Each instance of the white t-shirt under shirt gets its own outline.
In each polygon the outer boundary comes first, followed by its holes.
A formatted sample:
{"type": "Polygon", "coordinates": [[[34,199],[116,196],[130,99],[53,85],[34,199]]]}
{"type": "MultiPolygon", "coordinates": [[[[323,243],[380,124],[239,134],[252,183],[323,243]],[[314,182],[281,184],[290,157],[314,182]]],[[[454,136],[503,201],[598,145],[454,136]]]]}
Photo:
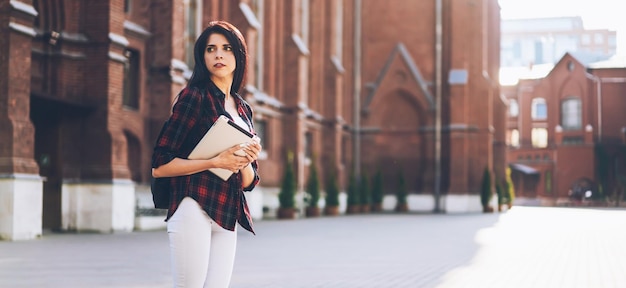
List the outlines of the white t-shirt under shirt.
{"type": "Polygon", "coordinates": [[[245,130],[250,132],[250,130],[247,124],[239,115],[235,115],[234,117],[233,115],[233,119],[236,124],[245,130]]]}

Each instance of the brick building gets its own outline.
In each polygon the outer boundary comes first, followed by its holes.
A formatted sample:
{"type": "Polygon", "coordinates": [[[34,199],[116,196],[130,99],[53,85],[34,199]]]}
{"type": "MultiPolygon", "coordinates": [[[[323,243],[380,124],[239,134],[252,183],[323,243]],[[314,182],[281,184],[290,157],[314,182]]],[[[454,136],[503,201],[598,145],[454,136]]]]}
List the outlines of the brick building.
{"type": "Polygon", "coordinates": [[[579,203],[587,191],[592,192],[584,200],[621,201],[626,177],[626,102],[624,95],[626,91],[626,61],[615,56],[611,60],[584,65],[567,52],[548,74],[521,80],[515,85],[502,87],[503,93],[510,103],[507,123],[509,150],[507,157],[513,171],[512,176],[518,196],[518,204],[527,202],[543,205],[568,205],[579,203]]]}
{"type": "MultiPolygon", "coordinates": [[[[422,1],[300,0],[278,1],[157,0],[61,1],[25,0],[0,0],[0,237],[6,239],[28,239],[40,236],[42,229],[112,231],[133,230],[137,195],[148,190],[152,145],[174,98],[190,74],[192,44],[208,20],[225,19],[239,27],[249,44],[250,66],[244,97],[252,104],[265,152],[260,162],[262,183],[250,196],[254,207],[266,206],[278,190],[286,151],[294,151],[299,188],[304,186],[311,157],[317,156],[323,173],[334,170],[343,181],[351,170],[371,172],[380,167],[388,180],[402,171],[408,180],[411,210],[457,212],[480,211],[479,191],[483,168],[487,167],[502,178],[505,166],[505,103],[500,96],[498,81],[499,55],[499,7],[496,0],[422,1]]],[[[394,181],[385,180],[387,193],[393,193],[394,181]]]]}

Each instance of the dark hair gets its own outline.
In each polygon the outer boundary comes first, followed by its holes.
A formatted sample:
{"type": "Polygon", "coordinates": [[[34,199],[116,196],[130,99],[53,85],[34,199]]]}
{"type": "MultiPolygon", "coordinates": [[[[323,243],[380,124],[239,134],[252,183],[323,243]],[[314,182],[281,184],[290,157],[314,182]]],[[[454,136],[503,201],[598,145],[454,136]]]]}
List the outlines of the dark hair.
{"type": "Polygon", "coordinates": [[[194,67],[193,72],[188,82],[187,86],[192,87],[199,87],[204,88],[210,81],[210,73],[206,67],[204,56],[206,46],[209,36],[215,33],[223,35],[227,40],[231,46],[236,60],[236,67],[234,71],[233,81],[230,92],[238,93],[243,87],[244,79],[246,74],[248,58],[246,42],[241,33],[234,25],[224,21],[211,21],[196,41],[194,47],[194,67]]]}

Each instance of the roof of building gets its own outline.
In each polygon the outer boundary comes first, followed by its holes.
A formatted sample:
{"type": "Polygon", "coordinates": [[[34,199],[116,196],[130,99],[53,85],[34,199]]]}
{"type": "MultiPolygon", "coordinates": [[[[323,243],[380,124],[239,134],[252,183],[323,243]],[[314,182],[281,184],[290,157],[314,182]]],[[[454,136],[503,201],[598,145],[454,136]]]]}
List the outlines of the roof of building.
{"type": "Polygon", "coordinates": [[[534,168],[523,164],[517,163],[511,163],[508,165],[512,168],[511,169],[518,171],[527,175],[538,175],[539,173],[539,171],[538,170],[534,168]]]}
{"type": "Polygon", "coordinates": [[[500,84],[503,86],[512,86],[517,85],[520,79],[541,79],[546,77],[554,67],[554,64],[550,63],[540,64],[527,66],[515,67],[503,67],[500,69],[499,76],[500,84]]]}
{"type": "Polygon", "coordinates": [[[616,55],[607,60],[601,61],[600,61],[588,64],[588,68],[595,69],[619,68],[626,68],[626,55],[616,55]]]}

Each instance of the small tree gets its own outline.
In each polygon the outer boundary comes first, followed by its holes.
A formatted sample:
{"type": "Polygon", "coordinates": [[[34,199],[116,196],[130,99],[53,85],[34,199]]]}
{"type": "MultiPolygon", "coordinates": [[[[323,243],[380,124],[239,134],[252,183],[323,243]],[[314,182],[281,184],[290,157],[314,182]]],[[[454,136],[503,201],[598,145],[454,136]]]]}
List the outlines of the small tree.
{"type": "Polygon", "coordinates": [[[504,204],[507,203],[507,194],[508,194],[503,188],[501,183],[497,180],[496,181],[496,186],[495,186],[498,203],[498,211],[501,211],[502,208],[500,207],[504,204]]]}
{"type": "Polygon", "coordinates": [[[350,174],[348,182],[347,197],[347,203],[348,213],[352,214],[353,213],[358,213],[360,210],[360,200],[357,186],[356,177],[353,169],[350,174]]]}
{"type": "Polygon", "coordinates": [[[382,211],[382,204],[384,196],[383,187],[383,180],[382,173],[380,169],[378,169],[373,178],[372,191],[373,210],[376,211],[382,211]]]}
{"type": "Polygon", "coordinates": [[[404,176],[401,170],[398,173],[397,183],[396,198],[397,198],[396,211],[403,212],[408,210],[407,197],[407,189],[405,181],[404,176]]]}
{"type": "Polygon", "coordinates": [[[511,176],[511,170],[510,168],[506,168],[505,175],[504,189],[507,197],[506,198],[509,209],[512,207],[515,197],[515,190],[513,182],[511,176]]]}
{"type": "Polygon", "coordinates": [[[492,197],[492,192],[491,177],[489,169],[486,167],[484,170],[481,188],[481,197],[480,197],[484,212],[490,212],[491,210],[491,206],[490,208],[489,203],[492,197]]]}
{"type": "Polygon", "coordinates": [[[315,159],[313,159],[310,165],[310,172],[306,190],[309,196],[309,200],[308,205],[310,207],[317,207],[320,196],[320,185],[319,181],[317,168],[315,159]]]}
{"type": "Polygon", "coordinates": [[[336,175],[336,172],[334,168],[329,168],[326,176],[325,187],[325,208],[324,210],[326,215],[335,215],[339,214],[339,187],[336,175]]]}
{"type": "Polygon", "coordinates": [[[320,196],[320,186],[317,169],[316,161],[313,157],[310,167],[309,178],[307,184],[306,190],[308,195],[308,206],[306,210],[306,215],[311,217],[315,216],[319,216],[319,209],[318,204],[320,196]]]}
{"type": "Polygon", "coordinates": [[[295,199],[296,187],[295,174],[293,168],[293,154],[290,150],[287,154],[284,171],[283,179],[280,192],[279,193],[279,205],[278,218],[293,218],[295,215],[295,199]]]}
{"type": "Polygon", "coordinates": [[[364,171],[361,176],[359,188],[360,190],[360,194],[361,212],[369,212],[370,210],[371,200],[371,196],[369,184],[369,179],[367,173],[364,171]]]}
{"type": "Polygon", "coordinates": [[[624,193],[626,189],[626,175],[619,175],[618,178],[616,190],[615,205],[615,207],[620,207],[621,205],[621,201],[622,201],[626,200],[626,193],[624,193]]]}

